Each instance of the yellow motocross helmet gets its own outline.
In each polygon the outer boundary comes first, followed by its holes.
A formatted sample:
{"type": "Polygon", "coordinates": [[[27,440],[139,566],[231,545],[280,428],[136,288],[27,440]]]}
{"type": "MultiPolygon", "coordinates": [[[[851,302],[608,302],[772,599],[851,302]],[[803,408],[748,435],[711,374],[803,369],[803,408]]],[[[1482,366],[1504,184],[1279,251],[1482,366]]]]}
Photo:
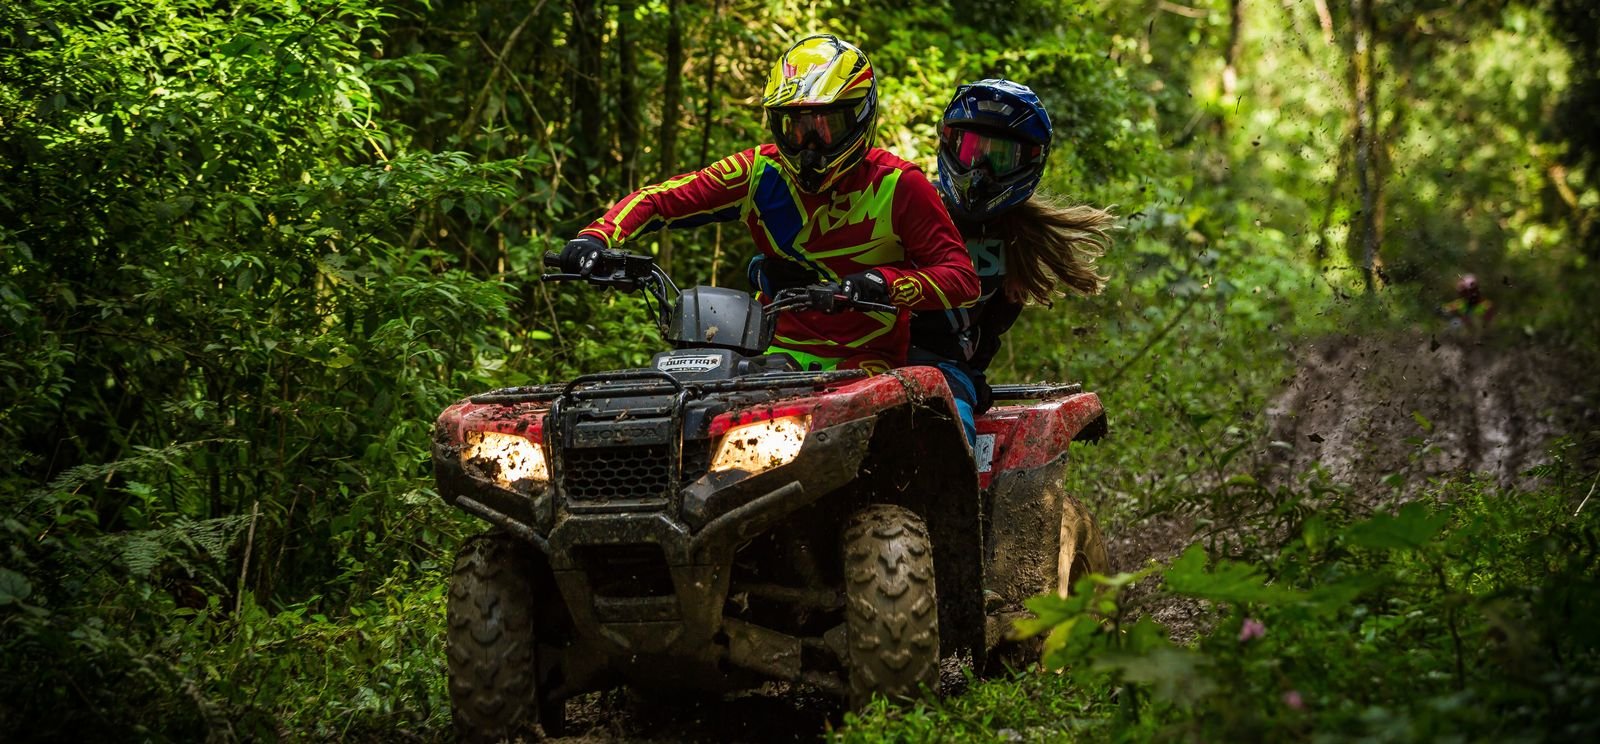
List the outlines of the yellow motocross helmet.
{"type": "Polygon", "coordinates": [[[762,101],[782,162],[803,191],[814,193],[827,189],[863,159],[872,142],[877,106],[876,76],[866,55],[858,48],[829,34],[816,34],[795,42],[771,69],[762,101]]]}

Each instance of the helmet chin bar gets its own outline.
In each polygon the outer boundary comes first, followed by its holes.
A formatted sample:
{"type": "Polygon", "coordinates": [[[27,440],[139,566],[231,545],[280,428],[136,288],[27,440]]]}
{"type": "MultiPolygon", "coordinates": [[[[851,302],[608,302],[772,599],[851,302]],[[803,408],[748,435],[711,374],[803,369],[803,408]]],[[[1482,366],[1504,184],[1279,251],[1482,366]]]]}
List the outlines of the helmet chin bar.
{"type": "Polygon", "coordinates": [[[987,211],[1005,194],[1005,186],[981,170],[974,170],[958,177],[958,182],[965,181],[957,190],[957,202],[962,212],[969,216],[980,217],[988,217],[987,211]]]}
{"type": "Polygon", "coordinates": [[[813,150],[806,150],[801,152],[798,158],[798,164],[799,168],[796,177],[802,190],[811,193],[818,191],[827,175],[826,168],[827,164],[826,159],[820,152],[813,150]]]}

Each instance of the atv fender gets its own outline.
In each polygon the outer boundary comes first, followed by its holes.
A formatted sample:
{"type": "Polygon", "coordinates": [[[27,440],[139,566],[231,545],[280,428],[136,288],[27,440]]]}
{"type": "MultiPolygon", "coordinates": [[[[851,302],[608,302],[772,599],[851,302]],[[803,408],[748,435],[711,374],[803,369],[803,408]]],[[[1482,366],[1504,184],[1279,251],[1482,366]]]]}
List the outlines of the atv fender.
{"type": "Polygon", "coordinates": [[[1008,471],[1042,467],[1067,451],[1073,441],[1097,441],[1107,432],[1107,423],[1103,405],[1095,393],[1078,393],[1061,399],[1028,405],[997,406],[976,419],[977,441],[977,457],[981,486],[989,488],[996,475],[1008,471]]]}

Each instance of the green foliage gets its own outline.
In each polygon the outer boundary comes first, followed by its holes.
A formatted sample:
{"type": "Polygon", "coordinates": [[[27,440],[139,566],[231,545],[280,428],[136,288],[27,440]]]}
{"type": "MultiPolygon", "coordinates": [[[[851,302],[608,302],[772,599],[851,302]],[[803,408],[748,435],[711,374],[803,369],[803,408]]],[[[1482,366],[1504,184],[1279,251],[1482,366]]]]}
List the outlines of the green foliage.
{"type": "MultiPolygon", "coordinates": [[[[1293,342],[1328,330],[1392,327],[1427,314],[1459,269],[1485,274],[1512,325],[1580,347],[1600,335],[1591,311],[1596,161],[1581,122],[1593,93],[1594,13],[1581,3],[1384,3],[1380,29],[1389,294],[1354,304],[1342,253],[1356,206],[1348,175],[1347,8],[1332,3],[1340,38],[1326,43],[1311,4],[1245,3],[1235,92],[1223,82],[1232,4],[1075,0],[888,2],[739,3],[302,0],[100,2],[25,0],[0,5],[0,460],[0,726],[0,737],[198,739],[439,737],[445,730],[440,572],[470,524],[437,501],[428,464],[431,418],[462,393],[644,363],[659,343],[635,296],[554,290],[530,281],[539,256],[628,190],[765,140],[753,94],[777,50],[801,31],[834,30],[868,49],[883,80],[879,144],[932,169],[936,118],[957,83],[1002,74],[1035,86],[1054,115],[1059,139],[1044,185],[1076,201],[1117,205],[1126,226],[1102,265],[1114,279],[1104,295],[1028,312],[1007,341],[995,379],[1082,379],[1112,412],[1116,444],[1078,451],[1068,488],[1089,496],[1113,533],[1136,520],[1202,510],[1201,543],[1168,567],[1093,579],[1079,596],[1034,602],[1050,663],[1069,671],[982,684],[954,704],[867,713],[844,738],[1284,738],[1310,732],[1424,738],[1487,727],[1579,733],[1593,692],[1593,638],[1559,624],[1593,609],[1590,522],[1558,519],[1560,495],[1581,487],[1575,465],[1543,472],[1551,484],[1505,509],[1482,482],[1440,485],[1449,510],[1419,502],[1363,521],[1322,473],[1285,488],[1250,474],[1283,443],[1265,444],[1263,409],[1286,376],[1293,342]],[[1157,579],[1168,593],[1206,603],[1214,624],[1197,646],[1176,645],[1140,608],[1157,579]],[[683,110],[664,127],[660,89],[680,82],[683,110]],[[664,49],[679,27],[688,65],[669,70],[664,49]],[[1372,690],[1372,679],[1423,690],[1415,700],[1372,690]],[[1266,637],[1235,643],[1246,616],[1267,626],[1266,637]],[[1286,690],[1300,693],[1305,711],[1279,705],[1286,690]],[[679,137],[670,162],[658,132],[679,137]],[[1491,679],[1491,655],[1511,671],[1491,679]]],[[[678,236],[673,271],[681,280],[736,280],[753,244],[732,226],[678,236]]],[[[667,253],[655,235],[637,247],[667,253]]]]}
{"type": "Polygon", "coordinates": [[[1491,737],[1535,741],[1578,741],[1596,735],[1595,691],[1600,688],[1600,635],[1589,621],[1600,584],[1594,569],[1600,527],[1589,514],[1574,514],[1581,474],[1558,458],[1538,488],[1509,493],[1472,478],[1439,483],[1428,499],[1365,518],[1310,521],[1271,552],[1254,554],[1250,563],[1212,558],[1196,544],[1166,567],[1152,566],[1134,574],[1087,577],[1073,599],[1039,598],[1029,604],[1039,617],[1021,626],[1025,634],[1048,633],[1046,665],[1063,672],[998,683],[1009,695],[999,702],[985,700],[993,691],[902,715],[870,710],[841,738],[846,741],[911,740],[901,733],[938,727],[916,719],[933,719],[957,732],[948,740],[986,740],[984,728],[968,724],[980,709],[990,730],[1021,725],[1036,699],[1053,694],[1074,694],[1073,708],[1106,720],[1100,725],[1064,718],[1032,731],[1030,740],[1125,739],[1274,740],[1322,737],[1404,741],[1491,737]],[[1206,627],[1192,644],[1177,645],[1146,616],[1130,626],[1127,618],[1164,594],[1196,598],[1211,609],[1206,627]],[[1160,593],[1128,596],[1129,583],[1161,580],[1160,593]]]}
{"type": "MultiPolygon", "coordinates": [[[[341,0],[250,2],[223,9],[195,0],[135,4],[32,0],[0,9],[0,339],[0,456],[16,466],[0,477],[0,500],[14,511],[0,572],[6,725],[55,736],[114,736],[128,726],[153,738],[257,737],[291,729],[315,737],[349,735],[333,725],[438,726],[437,571],[466,525],[433,496],[428,447],[431,417],[462,392],[644,363],[657,341],[635,297],[554,291],[525,282],[520,271],[627,188],[764,140],[758,113],[740,104],[792,29],[813,25],[857,33],[885,69],[884,142],[930,164],[934,117],[958,81],[1036,66],[1043,90],[1055,85],[1075,136],[1102,141],[1060,172],[1103,182],[1133,172],[1150,131],[1124,115],[1133,99],[1116,66],[1093,51],[1105,40],[1086,23],[1036,45],[1018,29],[952,30],[953,2],[913,10],[840,2],[784,12],[776,25],[755,9],[681,4],[675,12],[713,76],[683,76],[685,136],[674,164],[649,145],[660,111],[630,99],[678,74],[662,65],[669,3],[598,4],[604,34],[594,46],[568,4],[484,2],[455,6],[341,0]],[[353,637],[408,651],[373,671],[374,656],[310,663],[321,640],[353,637]],[[929,35],[958,35],[948,59],[927,58],[929,35]],[[628,58],[585,56],[618,41],[645,52],[628,58]],[[350,709],[328,690],[366,688],[350,709]],[[400,696],[378,684],[430,691],[400,696]],[[426,606],[436,620],[410,622],[426,606]]],[[[680,256],[679,277],[737,274],[750,244],[732,231],[680,256]]],[[[1068,5],[1041,1],[1027,10],[1041,18],[1068,5]]]]}

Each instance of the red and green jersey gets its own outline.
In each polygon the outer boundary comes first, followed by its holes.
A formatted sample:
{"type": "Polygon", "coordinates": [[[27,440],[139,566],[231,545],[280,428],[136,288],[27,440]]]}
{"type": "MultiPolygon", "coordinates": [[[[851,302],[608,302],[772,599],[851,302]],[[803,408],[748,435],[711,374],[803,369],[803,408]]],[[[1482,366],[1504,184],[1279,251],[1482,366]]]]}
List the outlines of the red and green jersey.
{"type": "MultiPolygon", "coordinates": [[[[875,268],[885,276],[895,305],[908,310],[954,309],[974,302],[980,286],[962,239],[932,185],[916,165],[880,149],[870,149],[863,163],[822,194],[801,193],[779,166],[776,146],[768,144],[732,155],[704,169],[681,175],[630,194],[581,232],[615,246],[661,227],[685,227],[738,219],[744,222],[769,260],[790,260],[804,265],[823,278],[836,281],[852,273],[875,268]]],[[[774,343],[779,347],[833,358],[872,353],[895,365],[903,361],[908,343],[908,312],[827,314],[807,311],[784,313],[779,320],[774,343]]]]}

